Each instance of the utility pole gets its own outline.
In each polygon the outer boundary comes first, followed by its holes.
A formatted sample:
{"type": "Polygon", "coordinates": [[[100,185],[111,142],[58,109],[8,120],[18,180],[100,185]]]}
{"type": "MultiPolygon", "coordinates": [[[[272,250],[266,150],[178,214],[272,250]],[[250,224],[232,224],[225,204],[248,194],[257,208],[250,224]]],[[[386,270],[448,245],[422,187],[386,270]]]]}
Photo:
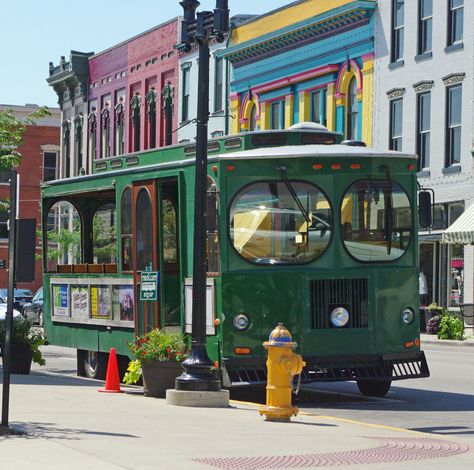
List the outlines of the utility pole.
{"type": "Polygon", "coordinates": [[[9,233],[8,286],[7,309],[5,319],[5,339],[2,352],[3,372],[2,414],[1,428],[8,429],[9,424],[9,406],[10,384],[10,369],[11,347],[11,335],[13,324],[14,283],[15,269],[15,252],[16,230],[17,194],[17,174],[15,169],[11,170],[10,189],[9,226],[9,233]]]}
{"type": "Polygon", "coordinates": [[[228,0],[216,0],[216,7],[213,12],[206,11],[195,13],[200,2],[196,0],[184,0],[179,3],[184,9],[184,18],[182,22],[182,30],[181,41],[186,49],[190,50],[192,44],[197,43],[199,47],[198,90],[196,152],[195,200],[194,231],[193,284],[192,319],[192,343],[190,357],[183,362],[184,372],[181,376],[177,377],[175,386],[177,391],[203,391],[220,392],[220,379],[207,353],[206,344],[206,200],[207,178],[207,153],[209,110],[209,42],[214,39],[222,43],[229,26],[229,17],[228,0]]]}

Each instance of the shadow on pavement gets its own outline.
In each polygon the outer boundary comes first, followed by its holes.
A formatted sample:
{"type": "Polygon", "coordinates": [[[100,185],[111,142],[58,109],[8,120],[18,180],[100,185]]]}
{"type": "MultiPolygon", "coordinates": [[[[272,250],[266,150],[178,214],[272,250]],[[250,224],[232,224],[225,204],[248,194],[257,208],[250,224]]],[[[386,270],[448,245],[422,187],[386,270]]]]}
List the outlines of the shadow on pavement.
{"type": "Polygon", "coordinates": [[[65,428],[56,426],[56,423],[52,423],[30,422],[26,423],[18,422],[14,422],[10,424],[12,429],[21,433],[20,438],[29,439],[37,438],[39,437],[44,438],[66,440],[80,440],[82,436],[86,435],[97,436],[103,436],[131,438],[138,438],[139,436],[130,434],[107,432],[91,431],[93,430],[74,428],[65,428]]]}
{"type": "MultiPolygon", "coordinates": [[[[45,373],[37,371],[33,371],[28,375],[11,374],[10,379],[10,384],[25,385],[52,386],[70,386],[93,387],[99,387],[103,382],[89,379],[59,375],[62,371],[57,371],[57,374],[45,373]]],[[[3,379],[3,368],[0,366],[0,383],[3,379]]]]}

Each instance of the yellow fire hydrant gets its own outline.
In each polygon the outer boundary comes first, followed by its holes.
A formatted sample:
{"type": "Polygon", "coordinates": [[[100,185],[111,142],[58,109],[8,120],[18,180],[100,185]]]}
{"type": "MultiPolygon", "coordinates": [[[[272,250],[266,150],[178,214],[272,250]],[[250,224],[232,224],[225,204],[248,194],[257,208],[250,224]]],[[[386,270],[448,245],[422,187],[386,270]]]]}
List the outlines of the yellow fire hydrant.
{"type": "Polygon", "coordinates": [[[259,413],[265,415],[267,421],[290,421],[291,416],[296,416],[298,412],[298,408],[292,405],[291,401],[292,391],[292,381],[294,376],[300,374],[305,364],[299,354],[293,353],[297,345],[293,340],[290,333],[280,322],[277,327],[270,333],[269,341],[263,343],[263,345],[268,352],[267,369],[266,405],[259,408],[259,413]]]}

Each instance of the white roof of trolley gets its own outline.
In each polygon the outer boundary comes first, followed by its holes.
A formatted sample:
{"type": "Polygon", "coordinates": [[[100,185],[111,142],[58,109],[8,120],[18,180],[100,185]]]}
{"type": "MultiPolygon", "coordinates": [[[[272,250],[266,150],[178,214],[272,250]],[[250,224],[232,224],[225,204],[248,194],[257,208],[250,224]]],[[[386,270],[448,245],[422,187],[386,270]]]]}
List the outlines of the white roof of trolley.
{"type": "Polygon", "coordinates": [[[355,157],[360,158],[366,157],[370,158],[377,157],[384,157],[408,159],[417,159],[416,154],[409,154],[393,151],[384,151],[371,148],[345,145],[339,144],[327,145],[313,144],[307,145],[281,146],[258,148],[242,151],[225,153],[218,156],[219,159],[244,159],[267,158],[290,158],[313,157],[355,157]]]}

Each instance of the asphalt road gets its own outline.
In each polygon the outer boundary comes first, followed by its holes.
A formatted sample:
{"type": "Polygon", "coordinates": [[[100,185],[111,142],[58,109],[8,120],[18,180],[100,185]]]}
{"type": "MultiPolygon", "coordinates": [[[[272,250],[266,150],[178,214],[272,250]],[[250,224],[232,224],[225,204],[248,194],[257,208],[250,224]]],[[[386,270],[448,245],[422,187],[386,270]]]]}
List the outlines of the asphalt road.
{"type": "MultiPolygon", "coordinates": [[[[449,348],[444,346],[426,345],[425,350],[431,373],[431,377],[424,379],[405,380],[393,382],[391,389],[385,398],[367,398],[360,394],[355,383],[350,382],[322,384],[313,384],[304,388],[297,397],[297,404],[302,412],[311,414],[328,415],[344,419],[421,431],[435,434],[461,438],[467,444],[474,448],[474,348],[449,348]]],[[[76,357],[73,349],[48,346],[44,348],[47,364],[44,370],[53,373],[68,375],[76,375],[76,357]]],[[[264,401],[264,393],[235,393],[232,398],[248,401],[264,401]]]]}

